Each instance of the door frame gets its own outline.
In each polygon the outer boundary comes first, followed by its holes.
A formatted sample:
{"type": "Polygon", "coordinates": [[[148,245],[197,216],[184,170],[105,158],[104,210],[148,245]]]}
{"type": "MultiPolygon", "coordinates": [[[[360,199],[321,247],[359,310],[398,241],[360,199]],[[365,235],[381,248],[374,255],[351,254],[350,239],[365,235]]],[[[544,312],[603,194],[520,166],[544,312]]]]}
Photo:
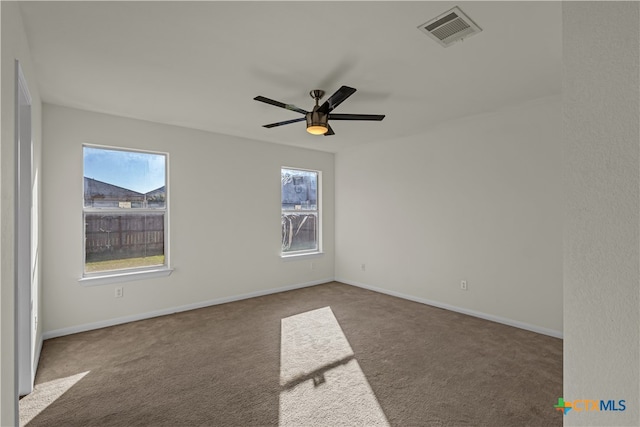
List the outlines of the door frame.
{"type": "Polygon", "coordinates": [[[37,313],[34,313],[33,294],[33,286],[34,282],[32,257],[33,207],[33,151],[32,128],[32,99],[20,63],[16,59],[15,64],[16,87],[15,102],[16,173],[15,234],[15,256],[16,334],[15,338],[16,342],[17,387],[19,396],[29,394],[33,389],[35,374],[35,350],[37,319],[37,313]]]}

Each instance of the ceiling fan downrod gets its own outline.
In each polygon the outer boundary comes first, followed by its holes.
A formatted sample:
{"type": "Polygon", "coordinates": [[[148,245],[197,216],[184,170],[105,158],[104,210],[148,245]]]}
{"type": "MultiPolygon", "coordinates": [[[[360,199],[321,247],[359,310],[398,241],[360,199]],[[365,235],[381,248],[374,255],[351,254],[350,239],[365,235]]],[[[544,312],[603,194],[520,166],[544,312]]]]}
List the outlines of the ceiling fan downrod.
{"type": "Polygon", "coordinates": [[[316,89],[311,91],[310,90],[309,95],[315,100],[316,104],[316,108],[318,105],[318,103],[320,99],[324,97],[325,93],[325,91],[318,89],[316,89]]]}

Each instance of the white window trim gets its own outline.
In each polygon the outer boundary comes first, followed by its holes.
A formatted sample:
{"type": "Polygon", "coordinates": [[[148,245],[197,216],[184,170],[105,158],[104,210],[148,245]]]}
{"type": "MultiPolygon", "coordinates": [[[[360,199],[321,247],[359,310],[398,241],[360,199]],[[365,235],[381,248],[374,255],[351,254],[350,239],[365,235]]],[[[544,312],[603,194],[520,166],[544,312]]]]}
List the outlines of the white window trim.
{"type": "MultiPolygon", "coordinates": [[[[165,230],[164,241],[164,253],[165,261],[164,265],[158,265],[145,267],[89,273],[85,273],[85,258],[86,254],[85,243],[85,236],[84,213],[105,212],[105,209],[91,208],[84,207],[84,184],[82,187],[81,202],[82,222],[81,220],[82,231],[81,235],[82,241],[82,262],[80,270],[81,274],[78,282],[84,286],[93,286],[127,282],[152,278],[169,276],[175,270],[170,265],[170,223],[169,218],[170,204],[169,200],[170,196],[169,183],[169,153],[165,152],[123,147],[102,145],[87,143],[83,143],[82,148],[86,147],[110,150],[115,150],[129,152],[135,152],[165,155],[165,209],[142,208],[134,210],[137,212],[164,212],[164,226],[165,230]]],[[[83,171],[82,176],[84,181],[84,156],[83,159],[83,171]]]]}
{"type": "Polygon", "coordinates": [[[312,252],[307,252],[303,253],[297,252],[292,254],[284,253],[280,253],[280,258],[284,261],[292,261],[301,259],[312,258],[317,258],[321,257],[326,253],[319,251],[312,252]]]}
{"type": "Polygon", "coordinates": [[[158,266],[155,268],[147,268],[144,270],[120,270],[108,274],[106,273],[93,276],[86,275],[78,280],[82,285],[87,286],[103,285],[108,284],[128,282],[137,280],[148,279],[159,277],[165,277],[170,275],[175,270],[166,266],[158,266]]]}
{"type": "MultiPolygon", "coordinates": [[[[284,252],[280,251],[280,257],[283,259],[300,259],[300,257],[307,257],[324,254],[323,247],[323,238],[322,240],[323,232],[323,202],[322,191],[323,187],[322,180],[322,171],[319,170],[287,166],[281,166],[280,169],[282,175],[282,169],[287,169],[303,171],[317,173],[316,191],[317,201],[317,210],[316,210],[318,218],[317,223],[317,249],[311,250],[306,250],[290,252],[284,252]]],[[[280,192],[282,192],[282,187],[281,174],[280,177],[280,192]]],[[[281,204],[280,205],[280,215],[283,212],[281,204]]],[[[303,211],[295,211],[298,212],[305,212],[303,211]]]]}

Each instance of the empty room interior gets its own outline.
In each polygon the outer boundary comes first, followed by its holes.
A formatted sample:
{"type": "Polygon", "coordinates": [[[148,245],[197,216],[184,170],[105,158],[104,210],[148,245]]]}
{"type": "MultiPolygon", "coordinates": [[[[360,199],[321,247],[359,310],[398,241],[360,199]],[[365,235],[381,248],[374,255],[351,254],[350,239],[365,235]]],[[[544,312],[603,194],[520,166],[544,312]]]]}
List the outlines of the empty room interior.
{"type": "Polygon", "coordinates": [[[331,426],[343,425],[426,426],[635,426],[640,421],[640,2],[480,1],[302,1],[1,2],[1,178],[0,426],[100,425],[331,426]]]}

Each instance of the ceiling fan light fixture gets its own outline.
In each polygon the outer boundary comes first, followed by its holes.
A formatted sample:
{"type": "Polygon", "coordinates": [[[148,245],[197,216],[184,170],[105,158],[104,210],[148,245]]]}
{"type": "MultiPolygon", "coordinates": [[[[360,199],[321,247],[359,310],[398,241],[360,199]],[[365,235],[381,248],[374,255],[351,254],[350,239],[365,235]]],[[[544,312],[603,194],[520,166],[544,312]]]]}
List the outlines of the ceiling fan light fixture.
{"type": "Polygon", "coordinates": [[[328,131],[328,125],[327,123],[328,115],[317,111],[313,111],[306,114],[307,128],[307,132],[314,135],[325,135],[328,131]]]}
{"type": "Polygon", "coordinates": [[[324,135],[328,130],[328,128],[322,125],[315,125],[313,126],[308,126],[307,128],[307,132],[314,135],[324,135]]]}

